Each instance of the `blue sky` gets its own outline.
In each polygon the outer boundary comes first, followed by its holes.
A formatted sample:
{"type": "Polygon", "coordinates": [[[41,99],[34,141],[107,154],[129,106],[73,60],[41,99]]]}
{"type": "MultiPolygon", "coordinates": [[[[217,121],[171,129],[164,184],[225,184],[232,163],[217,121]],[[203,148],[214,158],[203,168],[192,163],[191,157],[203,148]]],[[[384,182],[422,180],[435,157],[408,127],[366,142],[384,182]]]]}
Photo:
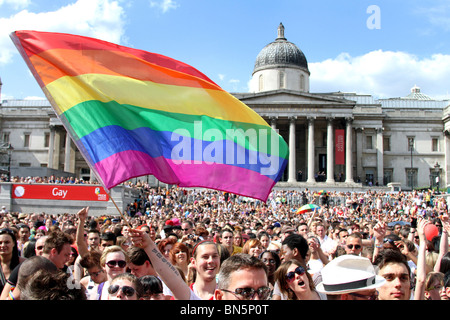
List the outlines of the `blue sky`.
{"type": "Polygon", "coordinates": [[[94,37],[128,46],[162,54],[189,64],[200,70],[229,92],[247,92],[256,57],[264,46],[275,40],[279,23],[283,23],[287,40],[296,44],[306,56],[311,74],[310,82],[311,92],[328,92],[339,91],[369,94],[382,98],[406,96],[414,85],[419,86],[423,93],[437,99],[450,99],[450,0],[319,0],[315,1],[293,0],[115,0],[0,0],[0,77],[3,83],[1,99],[45,97],[9,38],[9,32],[22,29],[71,33],[94,37]]]}

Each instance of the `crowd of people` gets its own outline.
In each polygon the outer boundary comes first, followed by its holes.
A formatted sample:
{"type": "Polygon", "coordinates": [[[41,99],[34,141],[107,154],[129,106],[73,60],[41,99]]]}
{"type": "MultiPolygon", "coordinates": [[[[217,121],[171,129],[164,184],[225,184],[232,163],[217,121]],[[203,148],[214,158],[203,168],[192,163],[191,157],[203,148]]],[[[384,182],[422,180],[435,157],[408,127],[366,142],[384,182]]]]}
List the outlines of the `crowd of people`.
{"type": "Polygon", "coordinates": [[[252,300],[450,300],[450,260],[448,236],[450,231],[447,197],[431,190],[389,193],[373,191],[357,192],[316,192],[309,190],[274,190],[266,202],[209,189],[155,188],[142,184],[132,186],[141,189],[141,195],[123,211],[113,216],[89,216],[89,207],[81,208],[77,214],[62,213],[58,214],[9,212],[5,206],[0,212],[0,300],[252,300]]]}

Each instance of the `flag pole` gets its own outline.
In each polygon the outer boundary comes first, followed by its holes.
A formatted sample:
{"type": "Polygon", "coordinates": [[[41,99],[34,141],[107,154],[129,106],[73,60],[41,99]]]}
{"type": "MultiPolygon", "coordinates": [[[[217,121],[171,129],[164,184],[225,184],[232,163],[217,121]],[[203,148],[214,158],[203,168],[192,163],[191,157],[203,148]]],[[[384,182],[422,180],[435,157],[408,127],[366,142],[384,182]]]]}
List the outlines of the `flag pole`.
{"type": "Polygon", "coordinates": [[[108,194],[111,200],[118,211],[122,218],[130,229],[132,229],[131,225],[129,223],[119,208],[111,195],[111,194],[109,191],[108,194]]]}

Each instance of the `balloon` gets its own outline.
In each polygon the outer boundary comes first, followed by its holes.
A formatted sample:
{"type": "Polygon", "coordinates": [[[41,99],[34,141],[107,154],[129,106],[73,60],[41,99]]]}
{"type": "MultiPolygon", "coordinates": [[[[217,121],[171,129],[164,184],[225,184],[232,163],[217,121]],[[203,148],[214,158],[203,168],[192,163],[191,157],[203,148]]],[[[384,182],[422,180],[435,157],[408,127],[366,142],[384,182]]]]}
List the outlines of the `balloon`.
{"type": "Polygon", "coordinates": [[[433,224],[427,224],[424,229],[424,231],[426,238],[428,241],[432,241],[433,238],[439,235],[439,231],[437,227],[433,224]]]}

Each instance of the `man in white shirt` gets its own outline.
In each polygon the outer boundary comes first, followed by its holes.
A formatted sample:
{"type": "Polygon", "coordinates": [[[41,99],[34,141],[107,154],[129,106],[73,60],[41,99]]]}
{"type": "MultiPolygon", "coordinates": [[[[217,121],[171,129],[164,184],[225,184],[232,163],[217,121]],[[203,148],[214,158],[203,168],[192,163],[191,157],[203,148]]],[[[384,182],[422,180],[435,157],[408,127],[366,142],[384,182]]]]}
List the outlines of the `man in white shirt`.
{"type": "Polygon", "coordinates": [[[323,223],[318,223],[316,229],[316,233],[318,237],[322,251],[328,256],[330,257],[335,252],[337,248],[337,244],[334,240],[327,236],[325,227],[323,223]]]}

